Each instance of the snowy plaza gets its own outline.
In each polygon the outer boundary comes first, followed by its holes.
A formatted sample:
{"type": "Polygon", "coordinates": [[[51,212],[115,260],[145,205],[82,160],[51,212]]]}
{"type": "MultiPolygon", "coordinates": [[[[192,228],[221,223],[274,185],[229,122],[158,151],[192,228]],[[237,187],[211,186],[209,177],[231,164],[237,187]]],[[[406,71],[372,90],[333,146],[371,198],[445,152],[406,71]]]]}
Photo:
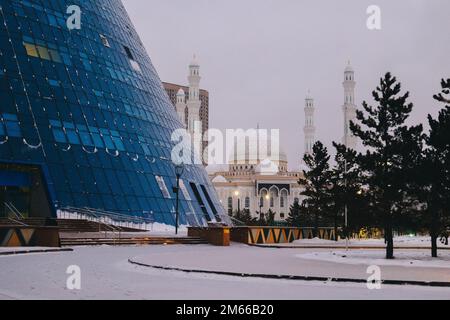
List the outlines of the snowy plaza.
{"type": "MultiPolygon", "coordinates": [[[[385,261],[382,249],[353,249],[347,252],[343,249],[288,248],[284,249],[255,247],[233,243],[230,247],[215,247],[206,245],[140,246],[123,246],[75,247],[70,252],[41,253],[0,256],[0,268],[4,271],[0,276],[0,300],[21,299],[160,299],[202,299],[276,300],[311,299],[450,299],[450,287],[432,287],[425,285],[381,285],[381,289],[369,290],[363,279],[368,279],[367,268],[371,265],[379,265],[382,280],[411,280],[427,282],[450,282],[450,250],[441,250],[440,258],[430,259],[428,249],[400,249],[396,251],[397,260],[385,261]],[[356,279],[362,279],[361,283],[326,281],[309,281],[267,278],[268,275],[356,279]],[[66,273],[70,266],[78,266],[80,271],[80,289],[68,290],[67,283],[70,274],[66,273]],[[238,274],[253,275],[249,277],[238,274]]],[[[14,250],[11,248],[2,248],[0,253],[14,250]]]]}

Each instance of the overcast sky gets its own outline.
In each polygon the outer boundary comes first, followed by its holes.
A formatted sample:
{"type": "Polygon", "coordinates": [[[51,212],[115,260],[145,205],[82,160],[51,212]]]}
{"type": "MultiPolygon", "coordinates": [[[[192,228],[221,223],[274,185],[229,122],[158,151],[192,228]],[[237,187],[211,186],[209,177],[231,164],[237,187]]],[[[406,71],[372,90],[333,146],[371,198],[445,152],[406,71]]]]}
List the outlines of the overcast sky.
{"type": "Polygon", "coordinates": [[[359,108],[363,100],[371,100],[371,93],[384,73],[389,70],[401,80],[404,89],[411,91],[411,101],[415,103],[412,122],[424,122],[428,113],[437,114],[438,106],[431,97],[439,90],[441,77],[450,77],[450,0],[340,0],[146,0],[122,0],[134,23],[162,80],[182,84],[187,84],[187,66],[195,52],[201,65],[202,87],[210,92],[210,126],[216,128],[255,128],[258,122],[262,128],[281,128],[281,145],[288,155],[291,169],[297,167],[303,151],[304,99],[309,88],[315,100],[317,137],[329,147],[333,140],[341,141],[343,133],[343,71],[349,59],[355,69],[357,83],[356,98],[359,108]],[[368,5],[378,5],[381,9],[382,31],[370,31],[366,26],[368,5]]]}

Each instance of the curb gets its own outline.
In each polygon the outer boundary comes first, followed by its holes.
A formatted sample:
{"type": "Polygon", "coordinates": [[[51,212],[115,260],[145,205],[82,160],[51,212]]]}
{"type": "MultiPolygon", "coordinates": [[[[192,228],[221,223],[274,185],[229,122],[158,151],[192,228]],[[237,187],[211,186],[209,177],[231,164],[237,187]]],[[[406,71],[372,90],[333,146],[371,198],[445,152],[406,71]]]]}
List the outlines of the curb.
{"type": "MultiPolygon", "coordinates": [[[[344,249],[345,251],[346,247],[344,246],[337,246],[315,245],[309,245],[300,246],[288,245],[284,246],[280,245],[254,244],[247,244],[250,246],[262,248],[286,249],[344,249]]],[[[379,246],[349,246],[348,250],[371,250],[369,249],[378,250],[385,250],[387,247],[379,246]]],[[[407,247],[394,247],[394,250],[431,250],[431,248],[423,247],[417,247],[409,246],[407,247]]],[[[438,248],[438,250],[450,250],[450,247],[444,248],[438,248]]]]}
{"type": "Polygon", "coordinates": [[[59,249],[50,249],[30,250],[21,250],[5,252],[0,252],[0,256],[23,255],[25,254],[42,253],[47,253],[66,252],[70,252],[75,251],[71,248],[61,248],[59,249]]]}
{"type": "MultiPolygon", "coordinates": [[[[245,278],[255,278],[270,279],[283,280],[310,281],[346,283],[368,283],[367,279],[345,278],[326,277],[316,276],[307,276],[285,275],[263,274],[239,273],[235,272],[219,271],[204,270],[186,269],[174,267],[168,267],[152,265],[147,264],[134,261],[128,258],[128,262],[138,266],[151,268],[161,270],[185,272],[186,273],[209,274],[221,275],[245,278]]],[[[404,280],[381,280],[381,284],[390,285],[408,285],[430,287],[450,287],[450,282],[426,281],[404,280]]]]}

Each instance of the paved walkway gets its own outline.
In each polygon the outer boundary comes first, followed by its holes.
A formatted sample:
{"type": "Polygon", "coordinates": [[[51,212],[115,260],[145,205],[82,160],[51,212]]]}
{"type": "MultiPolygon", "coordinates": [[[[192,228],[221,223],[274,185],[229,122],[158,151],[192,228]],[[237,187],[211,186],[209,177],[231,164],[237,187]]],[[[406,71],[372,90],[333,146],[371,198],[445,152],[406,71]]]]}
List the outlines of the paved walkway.
{"type": "MultiPolygon", "coordinates": [[[[346,250],[346,246],[343,244],[330,245],[322,244],[253,244],[252,246],[263,248],[292,249],[342,249],[346,250]]],[[[372,244],[373,245],[350,244],[347,249],[354,250],[369,249],[381,250],[385,250],[386,248],[385,246],[372,244]]],[[[427,245],[397,245],[393,248],[396,250],[427,250],[431,251],[431,247],[427,245]]],[[[450,247],[446,246],[446,247],[441,246],[438,250],[446,250],[450,251],[450,247]]]]}
{"type": "MultiPolygon", "coordinates": [[[[186,259],[195,259],[198,263],[188,262],[197,266],[202,263],[210,264],[221,255],[225,255],[217,264],[229,265],[230,261],[236,264],[240,261],[244,269],[260,271],[263,266],[259,265],[261,261],[248,252],[253,250],[256,255],[273,251],[280,253],[290,251],[264,249],[242,246],[233,246],[229,248],[218,248],[206,245],[190,246],[176,245],[174,246],[98,247],[75,248],[74,252],[65,252],[43,255],[37,254],[13,256],[0,256],[0,299],[170,299],[223,299],[244,300],[248,299],[273,301],[279,299],[450,299],[450,288],[414,286],[382,285],[381,290],[369,290],[365,284],[351,283],[336,283],[312,281],[294,281],[220,276],[168,271],[136,266],[127,262],[130,257],[139,257],[140,261],[149,258],[154,262],[158,259],[168,261],[173,256],[171,263],[177,264],[186,259]],[[68,277],[67,268],[72,265],[78,265],[81,269],[81,290],[67,290],[66,285],[68,277]],[[256,262],[253,266],[248,264],[252,259],[256,262]]],[[[286,259],[274,254],[272,259],[266,256],[264,261],[271,264],[270,270],[278,270],[274,267],[286,259]]],[[[291,261],[297,265],[297,269],[304,271],[308,266],[293,256],[291,261]]],[[[316,267],[317,263],[310,266],[316,267]]]]}
{"type": "Polygon", "coordinates": [[[12,255],[27,254],[34,253],[46,253],[65,252],[69,252],[74,250],[70,248],[58,248],[30,247],[0,247],[0,254],[1,256],[12,255]]]}
{"type": "MultiPolygon", "coordinates": [[[[347,264],[328,261],[320,261],[301,257],[302,254],[311,253],[310,249],[299,248],[279,250],[234,244],[230,247],[188,247],[175,255],[170,252],[154,254],[150,253],[144,256],[132,257],[131,261],[151,266],[175,268],[186,270],[209,271],[217,271],[221,273],[226,273],[293,276],[356,279],[368,279],[367,269],[370,263],[352,264],[347,264]]],[[[383,280],[437,282],[450,282],[450,256],[447,252],[444,262],[448,260],[448,267],[432,266],[428,267],[420,266],[388,265],[380,266],[383,280]]],[[[315,251],[331,251],[323,249],[314,249],[315,251]]],[[[380,251],[380,258],[384,253],[380,251]]]]}

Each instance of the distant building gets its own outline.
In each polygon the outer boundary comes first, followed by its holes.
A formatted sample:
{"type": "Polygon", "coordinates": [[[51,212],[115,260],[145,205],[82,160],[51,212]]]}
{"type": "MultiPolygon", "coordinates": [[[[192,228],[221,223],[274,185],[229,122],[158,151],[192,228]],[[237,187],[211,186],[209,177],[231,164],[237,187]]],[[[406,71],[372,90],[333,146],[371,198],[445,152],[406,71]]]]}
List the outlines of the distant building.
{"type": "Polygon", "coordinates": [[[315,110],[314,103],[314,99],[310,95],[308,91],[308,95],[305,100],[305,106],[304,111],[305,115],[304,138],[305,138],[304,143],[304,151],[305,155],[307,154],[312,155],[313,151],[313,147],[316,141],[315,134],[316,134],[316,130],[314,116],[315,110]]]}
{"type": "MultiPolygon", "coordinates": [[[[21,214],[26,217],[57,218],[59,211],[77,212],[88,208],[92,212],[109,212],[137,217],[153,217],[155,222],[175,226],[177,171],[170,157],[175,144],[171,138],[173,132],[184,127],[173,109],[156,71],[135,30],[121,1],[74,1],[83,6],[83,27],[81,32],[68,30],[64,17],[68,1],[2,1],[0,6],[0,218],[21,214]]],[[[186,164],[181,180],[178,207],[181,224],[207,226],[207,222],[223,221],[224,211],[202,165],[186,164]]],[[[194,93],[199,82],[198,63],[191,66],[194,93]]],[[[194,106],[201,103],[194,99],[194,106]]]]}
{"type": "Polygon", "coordinates": [[[356,85],[355,78],[355,73],[352,67],[349,62],[344,72],[344,80],[343,84],[344,90],[344,104],[342,108],[344,116],[344,131],[343,144],[347,147],[352,149],[356,149],[357,145],[357,138],[352,133],[350,127],[350,122],[355,122],[356,118],[356,109],[357,109],[355,101],[355,89],[356,85]]]}
{"type": "MultiPolygon", "coordinates": [[[[240,210],[248,209],[254,218],[259,218],[261,213],[265,214],[270,210],[275,213],[275,220],[281,222],[286,220],[290,211],[290,207],[296,202],[302,203],[304,197],[300,194],[305,188],[297,183],[299,178],[303,176],[302,170],[294,171],[289,171],[287,158],[285,153],[281,151],[276,155],[270,155],[264,159],[260,158],[257,153],[253,153],[247,149],[243,154],[239,151],[233,153],[232,160],[229,162],[227,171],[220,171],[210,172],[210,176],[219,196],[220,201],[229,214],[233,213],[240,210]]],[[[260,144],[260,140],[249,143],[260,144]]]]}
{"type": "MultiPolygon", "coordinates": [[[[189,131],[193,133],[195,121],[200,121],[202,125],[201,131],[203,136],[208,131],[209,127],[209,92],[206,90],[200,89],[199,85],[201,80],[200,73],[200,67],[195,57],[189,66],[188,86],[164,82],[163,85],[168,95],[180,118],[189,130],[189,131]]],[[[207,142],[202,142],[202,152],[207,146],[207,142]]],[[[203,159],[205,166],[207,163],[207,159],[203,159]]]]}

